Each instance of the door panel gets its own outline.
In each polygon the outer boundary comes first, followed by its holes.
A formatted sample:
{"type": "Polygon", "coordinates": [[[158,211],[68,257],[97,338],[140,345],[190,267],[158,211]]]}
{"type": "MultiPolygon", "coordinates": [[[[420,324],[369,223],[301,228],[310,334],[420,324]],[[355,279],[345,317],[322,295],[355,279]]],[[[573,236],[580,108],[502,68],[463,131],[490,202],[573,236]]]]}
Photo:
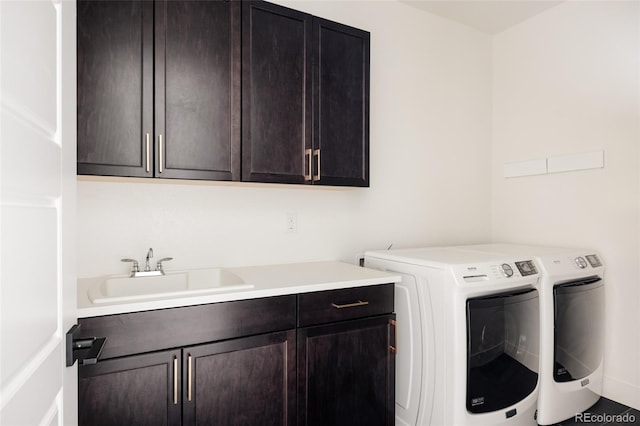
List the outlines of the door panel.
{"type": "Polygon", "coordinates": [[[239,180],[240,164],[240,81],[240,3],[235,1],[181,1],[156,2],[156,97],[155,110],[156,115],[157,177],[175,177],[195,179],[239,180]],[[163,135],[163,147],[159,146],[159,135],[163,135]],[[160,149],[164,150],[160,159],[160,149]]]}
{"type": "Polygon", "coordinates": [[[79,174],[134,176],[152,176],[152,166],[147,170],[146,135],[153,131],[152,115],[153,3],[149,1],[100,1],[78,0],[78,144],[77,157],[79,174]]]}
{"type": "Polygon", "coordinates": [[[314,45],[315,49],[314,66],[314,115],[314,149],[320,149],[320,159],[314,159],[314,166],[320,163],[319,180],[314,183],[331,185],[369,186],[369,49],[370,37],[368,32],[314,17],[314,45]]]}
{"type": "MultiPolygon", "coordinates": [[[[63,350],[62,331],[69,312],[69,291],[75,292],[75,280],[69,270],[62,248],[70,247],[62,225],[74,209],[75,153],[70,163],[68,154],[75,151],[75,101],[72,116],[62,116],[62,107],[66,112],[69,102],[60,95],[68,88],[69,67],[61,60],[71,50],[75,53],[75,36],[64,30],[62,23],[75,16],[75,5],[44,0],[27,2],[0,2],[2,69],[0,87],[1,170],[0,231],[2,235],[0,253],[1,268],[0,325],[0,424],[17,425],[52,424],[60,419],[65,394],[63,384],[63,350]]],[[[68,61],[75,70],[75,59],[68,61]]]]}
{"type": "Polygon", "coordinates": [[[585,279],[561,284],[554,285],[554,381],[559,382],[566,382],[582,379],[593,373],[602,363],[604,347],[604,283],[598,276],[585,279]]]}
{"type": "Polygon", "coordinates": [[[467,347],[467,376],[466,407],[468,412],[477,414],[501,410],[521,401],[535,390],[538,382],[539,358],[539,299],[537,290],[531,289],[522,291],[501,293],[481,297],[471,298],[466,301],[467,347]]]}
{"type": "Polygon", "coordinates": [[[305,150],[311,148],[311,75],[309,71],[311,63],[311,17],[303,13],[268,3],[243,1],[243,32],[242,36],[243,52],[242,82],[243,86],[242,104],[243,122],[242,146],[243,150],[243,181],[297,183],[311,182],[304,175],[311,173],[308,167],[309,156],[305,150]]]}
{"type": "Polygon", "coordinates": [[[395,358],[390,349],[392,342],[390,320],[396,316],[394,314],[371,318],[347,321],[298,329],[298,425],[323,426],[327,425],[340,426],[390,426],[394,424],[394,400],[395,358]]]}
{"type": "Polygon", "coordinates": [[[261,335],[188,348],[183,349],[183,370],[185,375],[183,395],[185,399],[184,425],[206,424],[235,425],[293,425],[295,421],[295,331],[291,331],[261,335]]]}
{"type": "Polygon", "coordinates": [[[167,351],[143,355],[133,356],[101,361],[94,365],[80,367],[78,387],[79,399],[79,426],[119,426],[124,425],[153,426],[180,425],[182,399],[180,393],[181,367],[179,351],[167,351]]]}

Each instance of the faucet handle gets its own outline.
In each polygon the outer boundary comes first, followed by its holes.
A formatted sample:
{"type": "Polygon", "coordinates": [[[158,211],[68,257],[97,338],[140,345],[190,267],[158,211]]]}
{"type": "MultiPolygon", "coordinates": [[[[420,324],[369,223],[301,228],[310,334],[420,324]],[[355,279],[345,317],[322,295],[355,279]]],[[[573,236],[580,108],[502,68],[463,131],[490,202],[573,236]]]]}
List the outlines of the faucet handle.
{"type": "Polygon", "coordinates": [[[132,274],[139,272],[139,266],[138,261],[134,259],[125,258],[120,260],[123,262],[132,262],[132,274]]]}
{"type": "Polygon", "coordinates": [[[156,270],[157,271],[159,271],[164,272],[162,262],[167,261],[173,260],[173,258],[171,257],[166,257],[168,258],[163,258],[157,261],[156,270]]]}

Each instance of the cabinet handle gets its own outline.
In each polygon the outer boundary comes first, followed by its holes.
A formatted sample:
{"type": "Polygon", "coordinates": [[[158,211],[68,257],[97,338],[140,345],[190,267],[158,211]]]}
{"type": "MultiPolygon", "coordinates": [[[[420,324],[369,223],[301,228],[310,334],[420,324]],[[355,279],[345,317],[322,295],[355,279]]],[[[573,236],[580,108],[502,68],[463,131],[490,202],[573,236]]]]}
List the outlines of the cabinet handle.
{"type": "Polygon", "coordinates": [[[390,326],[392,326],[394,330],[394,344],[389,346],[390,352],[396,354],[398,350],[397,348],[398,346],[397,322],[395,319],[390,319],[389,322],[390,326]]]}
{"type": "Polygon", "coordinates": [[[188,356],[188,401],[192,401],[192,357],[190,353],[188,356]]]}
{"type": "Polygon", "coordinates": [[[146,172],[149,173],[150,171],[150,134],[148,133],[146,133],[146,172]]]}
{"type": "Polygon", "coordinates": [[[320,170],[321,162],[320,149],[315,149],[314,152],[314,156],[318,157],[317,158],[317,174],[314,175],[313,178],[314,181],[319,181],[321,178],[321,174],[320,170]]]}
{"type": "Polygon", "coordinates": [[[178,404],[178,360],[176,356],[174,356],[173,363],[173,377],[174,381],[173,398],[173,404],[176,405],[178,404]]]}
{"type": "Polygon", "coordinates": [[[311,181],[312,179],[312,149],[305,149],[305,160],[307,161],[308,169],[308,174],[305,174],[304,178],[306,182],[307,181],[311,181]]]}
{"type": "Polygon", "coordinates": [[[351,303],[344,304],[340,304],[332,303],[331,306],[337,309],[349,308],[368,305],[370,303],[367,301],[363,301],[359,300],[359,301],[351,303]]]}
{"type": "Polygon", "coordinates": [[[161,133],[159,136],[159,173],[162,173],[163,171],[163,137],[161,133]]]}

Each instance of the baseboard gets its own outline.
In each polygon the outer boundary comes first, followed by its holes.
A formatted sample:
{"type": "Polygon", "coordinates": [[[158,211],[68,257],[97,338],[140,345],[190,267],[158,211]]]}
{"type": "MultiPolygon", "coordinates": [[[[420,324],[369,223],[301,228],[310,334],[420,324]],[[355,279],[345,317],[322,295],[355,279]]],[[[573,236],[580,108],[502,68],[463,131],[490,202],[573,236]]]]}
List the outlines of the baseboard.
{"type": "Polygon", "coordinates": [[[640,410],[640,386],[636,384],[636,385],[613,378],[605,375],[603,382],[603,396],[607,398],[628,406],[638,410],[640,410]]]}

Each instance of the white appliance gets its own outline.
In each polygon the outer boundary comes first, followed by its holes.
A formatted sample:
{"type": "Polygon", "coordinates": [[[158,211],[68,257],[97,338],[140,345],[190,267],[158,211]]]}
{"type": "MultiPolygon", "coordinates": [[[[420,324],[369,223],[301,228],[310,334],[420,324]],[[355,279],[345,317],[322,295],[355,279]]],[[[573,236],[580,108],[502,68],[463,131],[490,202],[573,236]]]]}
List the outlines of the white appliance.
{"type": "Polygon", "coordinates": [[[539,308],[537,287],[539,275],[533,262],[519,257],[491,255],[470,250],[442,247],[418,249],[365,252],[365,266],[401,275],[402,281],[396,284],[395,307],[398,324],[398,351],[396,361],[396,426],[483,425],[510,426],[537,425],[534,420],[538,390],[539,342],[539,308]]]}
{"type": "Polygon", "coordinates": [[[604,337],[604,266],[600,256],[595,250],[501,244],[460,246],[464,249],[528,259],[534,258],[541,275],[539,290],[541,315],[540,383],[537,420],[540,425],[551,425],[573,417],[586,410],[598,401],[602,392],[604,337]]]}

